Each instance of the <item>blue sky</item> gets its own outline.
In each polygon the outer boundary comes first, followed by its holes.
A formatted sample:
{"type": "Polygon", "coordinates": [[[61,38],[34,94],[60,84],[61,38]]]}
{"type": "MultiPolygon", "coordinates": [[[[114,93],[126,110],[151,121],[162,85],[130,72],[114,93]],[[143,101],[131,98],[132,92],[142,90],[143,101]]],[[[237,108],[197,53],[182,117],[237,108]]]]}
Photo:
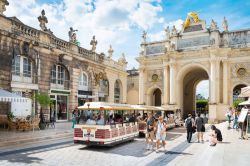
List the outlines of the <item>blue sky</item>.
{"type": "Polygon", "coordinates": [[[250,1],[248,0],[189,0],[22,0],[22,2],[15,0],[9,0],[10,5],[7,9],[6,15],[11,16],[15,15],[23,22],[36,28],[40,28],[37,19],[41,10],[45,9],[49,22],[47,26],[53,31],[56,36],[68,40],[67,32],[71,26],[79,30],[77,35],[82,47],[90,48],[89,43],[94,34],[98,40],[97,51],[107,53],[110,43],[113,47],[114,51],[114,59],[118,59],[121,55],[124,52],[129,63],[127,68],[138,67],[135,57],[139,54],[141,39],[141,34],[144,29],[148,32],[148,41],[156,40],[160,40],[164,38],[164,33],[163,31],[166,26],[176,24],[180,29],[181,20],[185,20],[187,12],[196,11],[200,14],[200,18],[206,21],[208,26],[212,18],[216,21],[220,28],[223,17],[226,16],[228,20],[230,30],[250,28],[250,1]]]}
{"type": "MultiPolygon", "coordinates": [[[[37,19],[42,9],[44,9],[49,22],[46,26],[53,31],[56,36],[68,41],[68,35],[69,27],[73,27],[74,29],[78,29],[77,38],[80,42],[82,47],[90,49],[89,42],[94,34],[98,42],[97,51],[107,53],[110,43],[114,50],[113,58],[118,59],[124,52],[128,63],[128,69],[135,67],[139,67],[135,59],[138,55],[140,50],[141,36],[143,30],[146,30],[148,34],[148,41],[160,40],[164,39],[164,27],[176,25],[177,29],[180,29],[182,21],[186,19],[186,14],[191,11],[195,11],[199,13],[201,19],[206,21],[208,26],[213,18],[220,28],[224,16],[226,16],[229,24],[229,30],[250,28],[250,0],[21,0],[22,4],[17,0],[8,0],[10,4],[5,13],[8,16],[17,16],[23,23],[39,29],[39,23],[37,19]]],[[[208,87],[208,83],[204,83],[204,86],[208,87]]]]}

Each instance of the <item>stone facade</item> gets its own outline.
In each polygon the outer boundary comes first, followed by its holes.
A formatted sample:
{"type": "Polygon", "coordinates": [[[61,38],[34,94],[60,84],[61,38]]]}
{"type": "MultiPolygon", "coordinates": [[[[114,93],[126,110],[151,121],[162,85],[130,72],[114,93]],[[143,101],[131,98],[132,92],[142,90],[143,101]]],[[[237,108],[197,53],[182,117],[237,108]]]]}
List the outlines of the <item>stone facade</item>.
{"type": "Polygon", "coordinates": [[[128,72],[127,87],[127,103],[130,104],[135,104],[133,105],[139,104],[139,74],[138,70],[134,69],[126,71],[128,72]]]}
{"type": "MultiPolygon", "coordinates": [[[[227,21],[224,20],[224,32],[219,31],[215,22],[211,23],[211,28],[206,27],[205,21],[191,22],[190,26],[186,29],[183,28],[180,32],[168,34],[166,39],[162,41],[150,42],[145,42],[145,36],[141,45],[141,52],[137,60],[139,63],[139,104],[143,104],[152,105],[152,96],[156,88],[162,91],[161,99],[161,105],[170,109],[181,109],[183,117],[189,113],[194,114],[195,108],[195,86],[202,80],[209,80],[209,119],[213,121],[225,119],[225,112],[229,106],[233,106],[233,89],[238,85],[242,84],[247,86],[250,85],[250,70],[249,66],[250,56],[250,29],[235,31],[228,31],[227,21]]],[[[170,33],[168,28],[165,33],[170,33]]]]}
{"type": "MultiPolygon", "coordinates": [[[[0,15],[0,88],[8,90],[26,97],[33,97],[38,93],[44,92],[49,94],[53,102],[52,106],[44,113],[51,115],[53,111],[59,121],[59,110],[63,110],[61,112],[62,120],[69,120],[71,117],[70,111],[80,104],[86,101],[101,101],[114,102],[115,83],[119,81],[119,91],[120,95],[116,102],[122,103],[126,103],[127,99],[126,95],[127,89],[127,74],[126,69],[127,63],[124,56],[119,62],[115,61],[111,58],[107,58],[103,53],[96,53],[95,50],[88,50],[79,46],[77,42],[68,42],[56,37],[45,25],[47,19],[43,10],[42,15],[38,18],[42,30],[38,30],[24,24],[15,17],[8,17],[0,15]]],[[[5,113],[10,109],[8,103],[1,103],[0,113],[5,113]]],[[[33,100],[33,110],[36,114],[39,106],[35,100],[33,100]]]]}

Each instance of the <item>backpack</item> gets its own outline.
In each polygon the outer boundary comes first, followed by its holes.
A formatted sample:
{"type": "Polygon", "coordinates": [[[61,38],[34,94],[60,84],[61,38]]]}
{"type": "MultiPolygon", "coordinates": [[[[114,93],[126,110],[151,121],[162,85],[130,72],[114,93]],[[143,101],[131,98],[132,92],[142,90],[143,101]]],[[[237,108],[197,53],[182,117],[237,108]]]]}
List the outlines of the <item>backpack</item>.
{"type": "Polygon", "coordinates": [[[188,129],[192,129],[192,125],[193,127],[192,123],[192,119],[188,118],[187,120],[187,124],[186,128],[188,129]]]}

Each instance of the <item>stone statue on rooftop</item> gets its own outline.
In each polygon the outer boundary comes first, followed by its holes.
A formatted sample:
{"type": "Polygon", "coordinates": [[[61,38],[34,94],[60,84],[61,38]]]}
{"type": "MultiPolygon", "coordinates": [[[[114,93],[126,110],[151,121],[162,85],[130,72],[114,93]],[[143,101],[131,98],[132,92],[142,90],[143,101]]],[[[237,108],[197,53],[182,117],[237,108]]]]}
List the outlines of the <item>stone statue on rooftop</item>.
{"type": "Polygon", "coordinates": [[[10,3],[6,0],[0,0],[0,15],[4,15],[3,14],[6,10],[6,6],[10,5],[8,4],[10,3]]]}
{"type": "Polygon", "coordinates": [[[45,17],[45,12],[43,9],[41,12],[41,16],[38,17],[38,21],[40,22],[40,26],[41,30],[46,31],[47,31],[47,29],[46,25],[48,22],[46,15],[45,17]]]}
{"type": "Polygon", "coordinates": [[[145,31],[144,30],[142,35],[143,43],[146,43],[147,36],[147,32],[145,31]]]}
{"type": "Polygon", "coordinates": [[[213,31],[218,29],[217,24],[212,18],[212,20],[210,26],[210,30],[213,31]]]}
{"type": "Polygon", "coordinates": [[[172,36],[178,35],[177,34],[177,30],[175,26],[176,25],[173,25],[172,32],[171,31],[172,36]]]}
{"type": "Polygon", "coordinates": [[[96,50],[96,46],[98,42],[97,41],[95,38],[95,36],[93,36],[92,41],[91,39],[90,45],[92,45],[91,51],[92,50],[94,53],[96,50]]]}
{"type": "Polygon", "coordinates": [[[170,29],[168,25],[166,29],[165,28],[166,40],[169,40],[170,36],[170,29]]]}
{"type": "Polygon", "coordinates": [[[124,65],[128,63],[126,60],[125,55],[123,52],[122,55],[118,60],[118,63],[122,65],[124,65]]]}
{"type": "Polygon", "coordinates": [[[110,47],[108,51],[108,58],[111,59],[113,55],[114,49],[113,51],[111,44],[110,47]]]}
{"type": "Polygon", "coordinates": [[[224,17],[222,25],[224,31],[227,32],[228,32],[228,23],[225,16],[224,17]]]}
{"type": "Polygon", "coordinates": [[[69,41],[73,43],[76,43],[77,41],[76,37],[76,33],[75,32],[79,30],[74,30],[71,26],[70,29],[68,33],[69,37],[69,41]]]}

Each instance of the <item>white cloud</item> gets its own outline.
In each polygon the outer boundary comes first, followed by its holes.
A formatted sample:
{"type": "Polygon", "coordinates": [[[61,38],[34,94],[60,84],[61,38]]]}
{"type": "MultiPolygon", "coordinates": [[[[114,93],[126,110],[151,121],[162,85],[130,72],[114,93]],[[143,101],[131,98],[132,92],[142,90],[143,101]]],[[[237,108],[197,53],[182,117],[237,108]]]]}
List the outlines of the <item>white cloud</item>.
{"type": "Polygon", "coordinates": [[[200,94],[207,99],[209,96],[209,81],[207,80],[206,80],[199,82],[197,85],[196,90],[196,94],[200,94]]]}
{"type": "Polygon", "coordinates": [[[160,31],[156,33],[150,33],[148,34],[149,40],[150,41],[157,41],[164,40],[165,34],[166,33],[162,30],[163,31],[160,31]]]}
{"type": "Polygon", "coordinates": [[[146,30],[152,27],[154,23],[163,21],[162,20],[162,18],[158,18],[157,15],[157,13],[162,11],[162,7],[160,6],[153,6],[152,4],[143,2],[141,4],[140,2],[138,9],[131,13],[130,18],[134,23],[141,27],[141,28],[146,30]]]}
{"type": "Polygon", "coordinates": [[[169,22],[164,25],[164,27],[165,27],[169,26],[170,28],[170,30],[173,26],[174,24],[176,28],[176,29],[180,31],[182,29],[182,25],[184,21],[180,19],[173,21],[171,21],[169,22]]]}
{"type": "Polygon", "coordinates": [[[15,0],[9,0],[10,5],[7,7],[6,16],[17,16],[21,21],[27,25],[40,29],[37,17],[41,14],[41,10],[44,9],[48,20],[47,28],[50,28],[53,33],[58,37],[68,41],[68,32],[70,27],[78,29],[77,38],[80,42],[82,47],[89,49],[91,48],[89,44],[94,34],[98,40],[97,51],[100,52],[106,52],[111,43],[116,51],[115,58],[121,55],[121,52],[125,52],[128,57],[127,61],[135,63],[134,58],[139,54],[129,55],[125,51],[131,48],[125,48],[124,45],[128,45],[127,43],[133,44],[138,44],[138,40],[141,40],[141,34],[137,34],[139,29],[150,29],[155,24],[163,24],[164,18],[160,17],[159,14],[162,10],[160,4],[161,0],[63,0],[57,3],[47,3],[39,4],[37,0],[22,0],[22,3],[15,0]]]}
{"type": "MultiPolygon", "coordinates": [[[[165,29],[168,25],[171,31],[172,28],[174,24],[176,28],[179,31],[183,30],[182,29],[183,20],[179,19],[178,20],[172,21],[165,23],[161,31],[159,31],[155,33],[149,33],[148,35],[149,41],[157,41],[164,40],[166,36],[165,35],[164,27],[165,29]]],[[[164,23],[164,20],[163,21],[164,23]]]]}

